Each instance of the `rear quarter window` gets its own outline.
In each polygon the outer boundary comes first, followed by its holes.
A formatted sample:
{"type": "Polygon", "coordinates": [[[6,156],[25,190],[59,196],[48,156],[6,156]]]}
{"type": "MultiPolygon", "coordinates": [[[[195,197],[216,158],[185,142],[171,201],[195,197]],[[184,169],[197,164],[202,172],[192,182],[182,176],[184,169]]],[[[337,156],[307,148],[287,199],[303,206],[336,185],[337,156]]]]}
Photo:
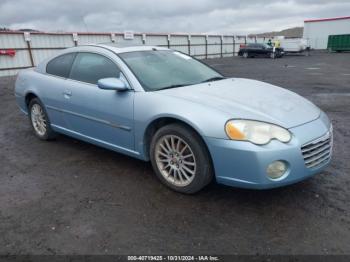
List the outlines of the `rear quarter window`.
{"type": "Polygon", "coordinates": [[[74,58],[76,54],[74,53],[68,53],[70,54],[65,54],[57,57],[48,62],[46,68],[46,73],[57,76],[65,78],[68,78],[74,58]]]}

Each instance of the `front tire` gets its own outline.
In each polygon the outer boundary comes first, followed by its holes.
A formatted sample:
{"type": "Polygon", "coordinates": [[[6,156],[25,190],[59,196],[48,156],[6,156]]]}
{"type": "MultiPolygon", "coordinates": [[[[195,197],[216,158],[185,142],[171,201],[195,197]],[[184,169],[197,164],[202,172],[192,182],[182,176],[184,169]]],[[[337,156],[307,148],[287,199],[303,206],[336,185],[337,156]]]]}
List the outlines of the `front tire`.
{"type": "Polygon", "coordinates": [[[244,52],[243,54],[243,58],[249,58],[249,56],[248,52],[244,52]]]}
{"type": "Polygon", "coordinates": [[[187,194],[192,194],[197,192],[211,182],[213,175],[211,160],[207,149],[204,143],[197,133],[190,129],[180,124],[170,124],[159,129],[152,138],[150,149],[150,156],[152,165],[155,172],[160,181],[167,186],[175,191],[187,194]]]}
{"type": "Polygon", "coordinates": [[[35,98],[30,101],[28,108],[29,108],[29,119],[33,130],[35,135],[40,139],[43,140],[49,140],[54,139],[57,135],[51,128],[50,121],[44,106],[38,98],[35,98]]]}

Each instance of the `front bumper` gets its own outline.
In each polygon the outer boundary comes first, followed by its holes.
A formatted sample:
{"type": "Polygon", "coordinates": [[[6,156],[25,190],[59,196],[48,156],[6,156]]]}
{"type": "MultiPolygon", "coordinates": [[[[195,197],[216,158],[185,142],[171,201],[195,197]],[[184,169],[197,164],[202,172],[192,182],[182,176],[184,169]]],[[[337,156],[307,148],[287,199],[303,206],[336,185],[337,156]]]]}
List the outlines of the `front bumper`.
{"type": "Polygon", "coordinates": [[[212,157],[217,182],[226,185],[246,188],[259,189],[263,189],[279,187],[297,182],[308,178],[320,172],[329,164],[331,157],[326,161],[312,168],[306,167],[304,158],[301,149],[302,146],[323,136],[329,132],[331,128],[330,120],[323,112],[318,119],[300,126],[289,129],[293,135],[292,140],[288,143],[283,143],[273,139],[268,145],[260,146],[244,141],[236,141],[206,137],[205,139],[212,157]],[[266,171],[268,165],[277,160],[282,160],[288,164],[288,169],[282,177],[274,180],[268,177],[266,171]]]}

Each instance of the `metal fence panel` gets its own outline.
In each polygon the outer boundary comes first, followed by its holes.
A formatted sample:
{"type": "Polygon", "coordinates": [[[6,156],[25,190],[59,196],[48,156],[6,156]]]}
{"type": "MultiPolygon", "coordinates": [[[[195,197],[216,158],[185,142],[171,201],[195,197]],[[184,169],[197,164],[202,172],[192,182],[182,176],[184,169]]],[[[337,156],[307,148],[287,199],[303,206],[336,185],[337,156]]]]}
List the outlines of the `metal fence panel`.
{"type": "Polygon", "coordinates": [[[208,48],[208,56],[209,58],[214,57],[220,57],[221,55],[221,49],[220,45],[209,45],[208,48]]]}
{"type": "Polygon", "coordinates": [[[31,37],[31,47],[34,48],[65,48],[74,46],[74,43],[72,34],[68,34],[64,35],[60,34],[49,34],[45,35],[41,34],[31,34],[30,39],[31,37]]]}
{"type": "Polygon", "coordinates": [[[204,36],[200,36],[196,35],[194,36],[190,36],[191,44],[192,45],[205,45],[206,40],[206,36],[202,35],[204,36]]]}
{"type": "Polygon", "coordinates": [[[107,35],[98,34],[94,35],[96,34],[91,35],[87,34],[82,34],[84,35],[78,35],[78,45],[91,44],[102,43],[106,43],[111,42],[111,35],[105,34],[107,35]]]}
{"type": "Polygon", "coordinates": [[[183,44],[187,45],[188,41],[188,36],[186,35],[171,35],[170,40],[171,45],[185,45],[183,44]]]}
{"type": "Polygon", "coordinates": [[[167,46],[168,44],[168,36],[166,35],[146,35],[146,44],[149,45],[154,45],[167,46]]]}
{"type": "Polygon", "coordinates": [[[265,39],[252,37],[225,35],[224,36],[216,35],[202,35],[170,34],[170,39],[168,34],[144,34],[140,33],[134,34],[134,39],[124,39],[124,35],[120,33],[38,33],[32,33],[26,39],[23,32],[0,32],[0,50],[13,49],[16,51],[15,56],[0,55],[0,75],[10,75],[18,72],[18,70],[37,65],[43,60],[54,55],[62,49],[77,45],[114,42],[124,45],[140,45],[144,44],[149,45],[163,46],[189,54],[201,59],[205,58],[226,57],[236,55],[239,50],[240,45],[249,42],[257,42],[261,43],[266,42],[265,39]]]}
{"type": "Polygon", "coordinates": [[[223,45],[222,52],[224,55],[228,55],[233,56],[233,51],[234,53],[233,46],[234,45],[230,44],[228,45],[223,45]]]}
{"type": "Polygon", "coordinates": [[[2,33],[4,34],[0,34],[0,49],[15,48],[26,48],[27,46],[24,40],[24,38],[23,34],[19,33],[20,34],[8,33],[2,33]]]}
{"type": "Polygon", "coordinates": [[[142,36],[140,35],[136,35],[135,34],[134,39],[129,39],[125,40],[123,36],[124,35],[117,35],[116,38],[116,43],[129,45],[141,45],[143,43],[142,40],[142,36]]]}
{"type": "Polygon", "coordinates": [[[220,45],[221,40],[221,36],[209,36],[208,39],[208,44],[215,44],[220,45]]]}
{"type": "Polygon", "coordinates": [[[191,55],[196,57],[203,56],[205,57],[206,50],[205,45],[192,45],[190,49],[191,49],[191,55]]]}
{"type": "Polygon", "coordinates": [[[200,35],[190,36],[190,53],[191,55],[196,57],[197,58],[204,57],[205,59],[206,47],[206,36],[204,35],[202,36],[200,35]]]}
{"type": "Polygon", "coordinates": [[[234,36],[223,36],[223,43],[232,44],[234,43],[234,36]]]}
{"type": "Polygon", "coordinates": [[[170,40],[170,48],[174,50],[176,50],[184,53],[189,54],[189,47],[188,36],[186,35],[171,35],[170,40]]]}
{"type": "Polygon", "coordinates": [[[27,67],[31,66],[30,57],[29,53],[27,50],[23,49],[24,50],[18,50],[17,49],[16,54],[14,57],[6,56],[0,56],[0,67],[0,71],[4,71],[2,69],[6,68],[10,69],[20,67],[27,67]]]}
{"type": "Polygon", "coordinates": [[[234,45],[234,37],[232,36],[223,36],[223,56],[225,57],[229,56],[233,56],[234,52],[235,52],[234,45]]]}
{"type": "Polygon", "coordinates": [[[8,70],[0,70],[0,77],[7,76],[17,75],[16,74],[21,70],[15,69],[12,69],[8,70]]]}
{"type": "Polygon", "coordinates": [[[171,49],[174,50],[185,53],[186,54],[188,54],[188,47],[184,46],[170,46],[171,49]]]}

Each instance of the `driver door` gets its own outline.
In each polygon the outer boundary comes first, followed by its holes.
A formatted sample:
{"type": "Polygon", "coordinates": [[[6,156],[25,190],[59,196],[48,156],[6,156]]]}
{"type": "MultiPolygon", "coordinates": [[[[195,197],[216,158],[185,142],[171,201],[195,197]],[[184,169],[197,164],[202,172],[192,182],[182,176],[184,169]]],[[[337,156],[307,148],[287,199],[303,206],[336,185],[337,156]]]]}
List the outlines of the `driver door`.
{"type": "Polygon", "coordinates": [[[97,80],[109,77],[123,77],[121,72],[117,65],[109,58],[100,54],[86,52],[82,52],[77,54],[73,63],[68,81],[72,84],[67,86],[64,92],[65,105],[64,118],[69,129],[80,136],[83,139],[92,140],[96,142],[122,150],[134,150],[133,110],[134,90],[119,92],[112,90],[103,90],[97,87],[97,80]]]}

